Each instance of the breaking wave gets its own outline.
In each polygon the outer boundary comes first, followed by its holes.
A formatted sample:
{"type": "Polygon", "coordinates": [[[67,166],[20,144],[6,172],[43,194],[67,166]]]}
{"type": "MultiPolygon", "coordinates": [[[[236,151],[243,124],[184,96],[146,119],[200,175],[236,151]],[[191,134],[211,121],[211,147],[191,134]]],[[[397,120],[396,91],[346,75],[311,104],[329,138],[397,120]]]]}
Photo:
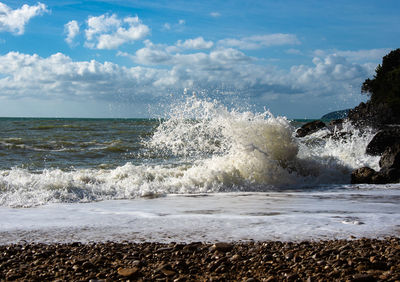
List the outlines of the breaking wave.
{"type": "Polygon", "coordinates": [[[112,199],[125,199],[149,196],[159,196],[174,193],[203,193],[245,191],[267,191],[273,189],[279,189],[313,187],[324,185],[349,184],[351,169],[366,165],[377,169],[379,158],[369,156],[364,153],[366,146],[372,137],[372,132],[368,131],[359,132],[348,123],[339,131],[347,134],[345,138],[336,138],[323,130],[303,138],[296,138],[291,121],[284,117],[274,116],[269,112],[257,113],[230,110],[216,101],[200,99],[194,96],[174,107],[166,118],[162,120],[149,139],[143,140],[141,145],[144,149],[142,162],[138,164],[129,162],[122,166],[109,169],[97,168],[78,169],[67,171],[56,168],[50,168],[35,172],[22,168],[16,168],[0,171],[0,206],[26,207],[55,202],[85,202],[112,199]]]}

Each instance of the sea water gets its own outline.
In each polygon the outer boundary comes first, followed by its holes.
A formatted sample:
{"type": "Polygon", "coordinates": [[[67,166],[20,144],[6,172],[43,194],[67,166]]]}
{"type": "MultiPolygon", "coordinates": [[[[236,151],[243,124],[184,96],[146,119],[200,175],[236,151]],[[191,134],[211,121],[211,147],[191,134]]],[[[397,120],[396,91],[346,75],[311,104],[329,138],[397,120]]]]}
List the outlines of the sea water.
{"type": "Polygon", "coordinates": [[[350,185],[350,174],[353,169],[365,166],[379,170],[379,158],[366,155],[364,150],[374,134],[372,129],[365,128],[361,131],[348,124],[333,130],[345,138],[337,138],[324,129],[303,138],[296,138],[295,129],[302,124],[267,112],[257,113],[228,108],[214,100],[200,99],[193,96],[171,108],[167,115],[161,119],[62,119],[0,118],[0,244],[23,241],[52,242],[124,240],[139,241],[162,241],[292,240],[398,236],[400,228],[400,185],[350,185]]]}

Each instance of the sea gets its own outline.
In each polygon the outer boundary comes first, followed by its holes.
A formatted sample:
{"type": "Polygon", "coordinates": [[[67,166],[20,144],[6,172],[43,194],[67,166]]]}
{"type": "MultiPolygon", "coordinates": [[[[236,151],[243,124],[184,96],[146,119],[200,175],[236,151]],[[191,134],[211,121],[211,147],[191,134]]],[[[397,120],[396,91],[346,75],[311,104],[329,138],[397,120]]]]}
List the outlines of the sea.
{"type": "Polygon", "coordinates": [[[296,128],[304,124],[305,120],[292,120],[266,112],[248,111],[226,106],[214,100],[198,98],[194,96],[172,106],[164,116],[152,119],[0,118],[0,244],[27,242],[41,242],[45,243],[125,241],[140,242],[174,242],[257,241],[274,240],[287,241],[368,238],[381,238],[400,235],[400,184],[376,185],[350,183],[351,170],[364,166],[379,170],[379,158],[365,154],[365,148],[376,132],[368,128],[358,129],[347,123],[341,128],[335,128],[333,135],[325,128],[303,138],[296,137],[296,128]]]}

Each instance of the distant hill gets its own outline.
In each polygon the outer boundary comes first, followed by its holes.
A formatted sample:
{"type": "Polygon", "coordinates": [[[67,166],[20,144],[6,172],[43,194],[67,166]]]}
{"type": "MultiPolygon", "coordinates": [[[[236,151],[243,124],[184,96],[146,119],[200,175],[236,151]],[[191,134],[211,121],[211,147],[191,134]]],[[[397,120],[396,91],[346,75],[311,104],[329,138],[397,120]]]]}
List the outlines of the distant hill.
{"type": "Polygon", "coordinates": [[[324,115],[320,118],[324,120],[328,120],[339,119],[346,118],[350,109],[344,109],[346,110],[341,110],[332,112],[324,115]]]}

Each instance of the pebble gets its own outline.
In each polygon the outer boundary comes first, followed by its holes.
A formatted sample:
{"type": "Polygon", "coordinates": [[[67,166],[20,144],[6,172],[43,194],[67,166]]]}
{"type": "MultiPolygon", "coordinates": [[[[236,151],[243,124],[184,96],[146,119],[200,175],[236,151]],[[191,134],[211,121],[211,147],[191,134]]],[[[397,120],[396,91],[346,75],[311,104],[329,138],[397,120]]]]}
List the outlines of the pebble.
{"type": "Polygon", "coordinates": [[[118,270],[118,274],[125,277],[130,277],[134,275],[138,272],[138,268],[134,267],[135,268],[119,268],[118,270]]]}
{"type": "Polygon", "coordinates": [[[244,242],[226,243],[220,242],[213,244],[200,243],[178,244],[115,242],[95,243],[83,244],[78,242],[69,244],[51,244],[29,243],[5,245],[0,245],[0,281],[18,280],[23,281],[112,281],[125,280],[158,281],[306,281],[359,281],[400,280],[400,238],[393,237],[382,240],[371,239],[336,240],[324,241],[290,242],[269,241],[265,242],[244,242]]]}
{"type": "Polygon", "coordinates": [[[217,250],[215,251],[227,252],[231,251],[233,247],[233,245],[229,243],[219,242],[217,243],[215,243],[211,248],[212,251],[217,250]]]}

